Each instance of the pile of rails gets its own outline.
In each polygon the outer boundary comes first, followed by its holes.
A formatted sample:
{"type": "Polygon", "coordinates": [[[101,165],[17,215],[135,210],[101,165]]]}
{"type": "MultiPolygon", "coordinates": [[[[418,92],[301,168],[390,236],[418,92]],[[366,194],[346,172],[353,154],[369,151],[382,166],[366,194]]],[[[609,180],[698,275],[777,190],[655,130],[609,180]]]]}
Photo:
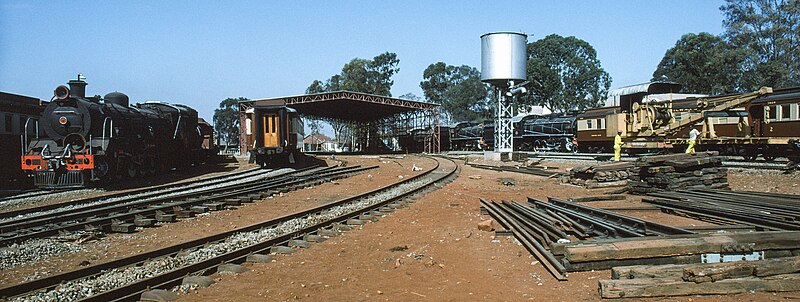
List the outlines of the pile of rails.
{"type": "Polygon", "coordinates": [[[664,211],[707,221],[718,224],[736,224],[752,226],[759,230],[800,230],[800,196],[770,193],[730,191],[726,190],[680,190],[675,192],[652,193],[643,198],[643,202],[648,203],[660,208],[664,211]]]}
{"type": "Polygon", "coordinates": [[[718,156],[718,152],[700,152],[689,154],[675,154],[643,157],[638,159],[631,171],[628,185],[630,193],[646,193],[684,189],[700,189],[704,188],[719,189],[728,189],[727,168],[722,167],[722,159],[718,156]]]}
{"type": "Polygon", "coordinates": [[[666,235],[693,234],[693,232],[683,229],[643,220],[609,211],[555,198],[549,198],[547,203],[529,197],[527,203],[502,201],[500,202],[481,200],[482,207],[496,220],[507,229],[511,231],[520,242],[528,248],[541,263],[559,280],[566,280],[565,273],[570,270],[569,263],[555,257],[551,250],[550,246],[562,242],[568,242],[575,239],[600,238],[631,238],[660,235],[666,235]]]}
{"type": "Polygon", "coordinates": [[[581,166],[571,169],[569,176],[562,177],[562,182],[583,186],[589,189],[626,186],[629,192],[638,194],[683,189],[701,188],[728,189],[727,168],[722,167],[722,161],[717,152],[699,152],[690,154],[674,154],[642,157],[633,162],[619,162],[588,166],[581,166]]]}

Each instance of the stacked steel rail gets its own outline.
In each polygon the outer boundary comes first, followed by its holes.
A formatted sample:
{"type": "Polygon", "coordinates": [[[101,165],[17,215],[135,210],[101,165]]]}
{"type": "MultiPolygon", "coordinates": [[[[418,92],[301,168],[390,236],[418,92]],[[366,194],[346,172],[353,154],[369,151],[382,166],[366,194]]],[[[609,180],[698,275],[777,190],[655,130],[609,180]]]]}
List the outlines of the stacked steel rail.
{"type": "MultiPolygon", "coordinates": [[[[189,217],[212,210],[219,210],[227,206],[234,206],[269,196],[273,194],[340,178],[374,168],[370,167],[351,166],[347,167],[310,168],[298,170],[274,177],[250,182],[238,182],[217,187],[207,188],[202,187],[189,192],[172,194],[167,197],[162,197],[165,193],[161,192],[151,197],[136,196],[99,204],[91,204],[66,210],[4,221],[0,222],[0,246],[6,246],[12,243],[55,235],[60,233],[84,230],[130,232],[137,226],[152,226],[156,222],[173,222],[179,217],[189,217]]],[[[177,192],[183,192],[184,188],[177,192]]]]}
{"type": "Polygon", "coordinates": [[[451,161],[448,165],[440,165],[438,160],[435,168],[395,184],[355,196],[292,214],[287,215],[221,233],[153,251],[52,276],[0,289],[0,297],[8,298],[34,292],[38,294],[56,288],[60,283],[70,280],[96,277],[109,270],[116,268],[144,266],[146,262],[168,257],[174,257],[181,252],[188,251],[220,242],[242,233],[274,228],[284,223],[297,219],[307,218],[366,199],[384,195],[395,190],[405,190],[393,196],[381,197],[380,201],[326,220],[317,222],[310,226],[275,237],[195,263],[175,268],[166,272],[136,280],[121,286],[83,298],[81,301],[137,301],[141,293],[149,289],[168,289],[181,284],[183,278],[192,274],[210,274],[219,266],[226,263],[243,263],[250,254],[267,252],[276,246],[284,245],[297,238],[330,232],[333,227],[351,220],[367,216],[377,212],[390,212],[393,208],[401,207],[403,202],[423,192],[436,189],[438,184],[451,180],[458,173],[458,165],[451,161]]]}
{"type": "Polygon", "coordinates": [[[515,236],[549,271],[557,280],[567,280],[564,274],[567,270],[561,262],[548,250],[551,244],[574,237],[579,239],[596,238],[624,238],[650,236],[695,234],[691,231],[640,219],[617,213],[551,197],[546,203],[529,197],[527,204],[514,201],[489,202],[481,198],[481,206],[505,228],[511,230],[515,236]]]}
{"type": "Polygon", "coordinates": [[[730,191],[722,190],[682,190],[673,192],[651,193],[648,198],[643,198],[643,202],[652,204],[666,212],[689,216],[722,224],[742,224],[752,226],[759,230],[800,230],[800,197],[791,195],[751,192],[730,191]]]}

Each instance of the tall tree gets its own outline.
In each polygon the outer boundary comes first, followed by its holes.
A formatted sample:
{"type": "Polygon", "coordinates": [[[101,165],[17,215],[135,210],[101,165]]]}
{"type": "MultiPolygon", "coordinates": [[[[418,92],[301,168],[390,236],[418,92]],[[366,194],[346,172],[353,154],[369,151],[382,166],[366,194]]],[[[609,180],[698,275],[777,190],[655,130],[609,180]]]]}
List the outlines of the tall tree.
{"type": "Polygon", "coordinates": [[[214,126],[217,132],[218,137],[227,145],[238,142],[239,138],[239,110],[238,106],[239,102],[249,100],[246,98],[241,97],[237,98],[227,98],[219,103],[219,108],[215,110],[213,118],[214,122],[214,126]]]}
{"type": "Polygon", "coordinates": [[[530,81],[530,92],[524,101],[527,105],[543,105],[555,111],[563,112],[573,108],[582,109],[597,106],[605,98],[611,82],[610,76],[602,68],[600,62],[596,57],[596,51],[589,43],[573,36],[567,37],[552,34],[542,39],[528,44],[527,76],[530,81]]]}
{"type": "Polygon", "coordinates": [[[692,93],[719,94],[737,92],[739,85],[740,67],[746,51],[733,47],[720,37],[703,32],[698,34],[685,34],[676,42],[675,46],[667,51],[653,75],[653,81],[673,81],[683,85],[683,91],[692,93]]]}
{"type": "Polygon", "coordinates": [[[342,90],[372,94],[384,96],[391,96],[391,88],[394,82],[391,77],[399,71],[398,65],[400,61],[394,53],[386,52],[375,57],[371,60],[359,58],[355,58],[344,65],[340,74],[334,75],[324,83],[318,80],[313,81],[307,90],[307,93],[312,93],[329,92],[342,90]]]}
{"type": "Polygon", "coordinates": [[[420,85],[427,99],[434,103],[441,104],[443,109],[446,120],[461,121],[479,121],[489,118],[492,112],[490,102],[488,98],[488,90],[486,85],[480,81],[480,73],[476,68],[464,65],[460,66],[447,65],[441,61],[428,66],[423,73],[423,80],[420,85]]]}
{"type": "Polygon", "coordinates": [[[761,86],[783,87],[800,85],[800,1],[796,0],[726,0],[726,4],[720,8],[725,17],[723,24],[726,30],[724,36],[733,46],[747,51],[742,68],[743,72],[741,85],[743,90],[753,90],[761,86]]]}
{"type": "MultiPolygon", "coordinates": [[[[333,75],[324,83],[318,80],[313,81],[306,91],[308,93],[317,93],[338,91],[342,90],[372,94],[383,96],[391,96],[391,88],[394,82],[391,77],[399,71],[398,66],[399,62],[396,53],[386,52],[376,56],[371,60],[359,58],[355,58],[344,65],[340,74],[333,75]]],[[[352,125],[344,121],[329,121],[332,127],[337,140],[344,142],[349,140],[353,129],[349,129],[352,125]]]]}
{"type": "Polygon", "coordinates": [[[413,93],[409,92],[398,97],[401,99],[411,100],[415,101],[419,101],[422,99],[413,93]]]}

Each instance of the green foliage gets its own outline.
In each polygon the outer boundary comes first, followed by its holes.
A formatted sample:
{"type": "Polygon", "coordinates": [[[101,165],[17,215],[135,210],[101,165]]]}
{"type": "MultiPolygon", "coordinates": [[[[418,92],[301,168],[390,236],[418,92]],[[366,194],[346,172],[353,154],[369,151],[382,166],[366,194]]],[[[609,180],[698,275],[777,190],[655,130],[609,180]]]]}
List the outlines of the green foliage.
{"type": "MultiPolygon", "coordinates": [[[[318,80],[314,80],[306,90],[306,93],[318,93],[339,91],[343,90],[347,91],[365,93],[383,96],[391,96],[391,88],[394,82],[390,78],[399,71],[398,65],[399,61],[395,53],[385,52],[375,57],[371,60],[355,58],[344,65],[340,74],[333,75],[324,83],[318,80]]],[[[334,131],[335,136],[337,140],[345,142],[352,142],[349,138],[354,131],[352,124],[345,121],[339,121],[333,120],[329,122],[334,131]]],[[[310,124],[310,126],[319,127],[322,125],[315,125],[310,124]]],[[[311,128],[313,133],[315,128],[311,128]]]]}
{"type": "Polygon", "coordinates": [[[401,99],[411,100],[415,101],[419,101],[422,99],[413,93],[409,92],[398,97],[401,99]]]}
{"type": "Polygon", "coordinates": [[[302,120],[304,121],[304,125],[310,130],[310,134],[319,134],[323,126],[322,121],[311,116],[302,116],[302,120]]]}
{"type": "Polygon", "coordinates": [[[526,105],[540,105],[545,106],[555,111],[565,112],[571,109],[583,109],[598,106],[605,97],[611,82],[610,76],[602,68],[600,62],[596,57],[596,51],[589,43],[573,36],[567,37],[552,34],[542,39],[528,44],[527,78],[531,81],[529,94],[520,100],[526,105]]]}
{"type": "Polygon", "coordinates": [[[220,103],[220,108],[215,110],[213,118],[215,129],[219,138],[226,144],[230,144],[238,142],[239,138],[239,112],[238,105],[240,101],[249,100],[246,98],[240,97],[238,98],[227,98],[220,103]]]}
{"type": "Polygon", "coordinates": [[[313,94],[326,92],[327,88],[325,87],[325,83],[322,82],[318,80],[314,80],[310,86],[306,89],[306,94],[313,94]]]}
{"type": "Polygon", "coordinates": [[[746,52],[732,46],[721,38],[707,33],[699,34],[686,34],[677,41],[675,46],[667,51],[653,75],[653,81],[670,81],[683,84],[683,91],[692,93],[717,94],[737,92],[740,70],[739,68],[746,52]]]}
{"type": "Polygon", "coordinates": [[[720,8],[725,16],[723,23],[726,30],[724,36],[734,47],[745,50],[746,54],[741,66],[742,74],[740,83],[742,90],[754,90],[761,86],[785,87],[800,85],[800,0],[726,0],[727,3],[720,8]]]}
{"type": "Polygon", "coordinates": [[[355,58],[343,66],[341,73],[333,76],[324,83],[316,79],[306,90],[307,93],[315,93],[339,91],[341,90],[379,95],[384,96],[391,96],[391,88],[394,82],[390,78],[399,71],[397,55],[388,51],[375,57],[371,60],[355,58]]]}
{"type": "Polygon", "coordinates": [[[480,81],[480,72],[475,68],[466,65],[458,66],[453,66],[438,62],[428,66],[423,73],[423,80],[420,85],[427,99],[434,103],[441,104],[446,117],[455,121],[481,121],[491,117],[491,104],[488,98],[488,87],[480,81]]]}

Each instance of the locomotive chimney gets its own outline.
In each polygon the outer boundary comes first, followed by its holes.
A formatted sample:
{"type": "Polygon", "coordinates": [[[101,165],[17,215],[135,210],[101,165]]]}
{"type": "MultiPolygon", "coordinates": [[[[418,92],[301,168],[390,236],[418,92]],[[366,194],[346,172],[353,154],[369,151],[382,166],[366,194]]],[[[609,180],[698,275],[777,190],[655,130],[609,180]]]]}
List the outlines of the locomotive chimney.
{"type": "Polygon", "coordinates": [[[70,95],[74,97],[85,98],[85,88],[87,84],[87,82],[83,81],[86,79],[80,74],[78,74],[78,79],[76,80],[71,80],[67,83],[70,87],[70,95]]]}

